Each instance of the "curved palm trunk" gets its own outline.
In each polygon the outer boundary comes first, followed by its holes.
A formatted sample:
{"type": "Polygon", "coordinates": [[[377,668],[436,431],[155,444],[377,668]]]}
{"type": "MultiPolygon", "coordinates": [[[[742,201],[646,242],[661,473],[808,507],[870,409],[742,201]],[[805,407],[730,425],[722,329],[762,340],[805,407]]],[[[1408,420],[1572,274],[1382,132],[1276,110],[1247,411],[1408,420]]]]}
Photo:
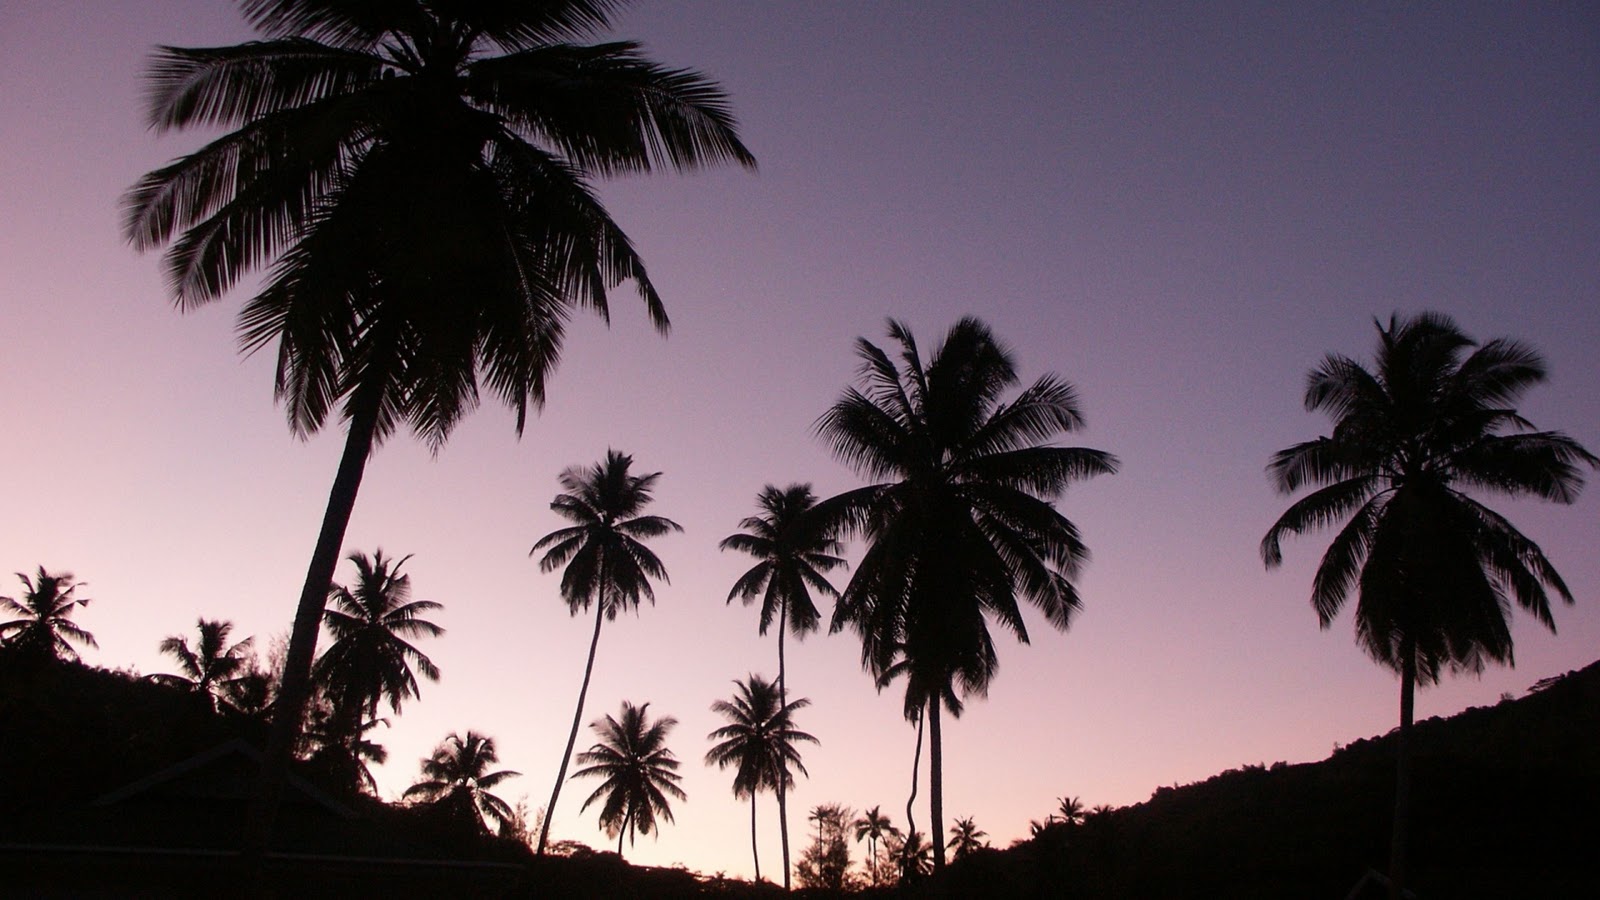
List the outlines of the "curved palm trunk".
{"type": "Polygon", "coordinates": [[[936,692],[929,700],[930,782],[930,837],[933,848],[935,872],[941,871],[945,865],[945,850],[942,823],[942,753],[939,708],[939,698],[936,692]]]}
{"type": "MultiPolygon", "coordinates": [[[[540,831],[537,854],[543,856],[546,850],[550,825],[554,815],[561,787],[564,782],[580,725],[587,691],[589,686],[604,614],[603,598],[595,598],[596,614],[595,624],[587,659],[584,677],[581,686],[571,730],[559,768],[557,777],[540,831]]],[[[621,853],[621,845],[619,840],[619,856],[621,853]]]]}
{"type": "MultiPolygon", "coordinates": [[[[913,839],[916,833],[914,818],[914,802],[918,792],[918,775],[923,738],[923,727],[925,719],[919,715],[917,737],[914,754],[911,789],[906,806],[906,811],[908,826],[906,839],[908,843],[913,839]]],[[[902,853],[901,867],[902,875],[906,872],[906,854],[902,853]]]]}
{"type": "Polygon", "coordinates": [[[759,883],[761,879],[757,838],[757,824],[756,791],[751,791],[751,815],[752,849],[756,882],[759,883]]]}
{"type": "Polygon", "coordinates": [[[288,768],[310,690],[310,676],[317,636],[338,558],[376,432],[380,396],[373,392],[354,407],[349,431],[297,607],[259,781],[247,813],[242,859],[248,884],[263,888],[264,864],[288,774],[288,768]]]}
{"type": "Polygon", "coordinates": [[[1410,796],[1410,753],[1409,740],[1413,722],[1416,669],[1414,641],[1408,637],[1402,640],[1401,705],[1401,721],[1397,741],[1397,774],[1389,878],[1389,895],[1392,900],[1400,900],[1404,894],[1404,884],[1406,877],[1410,796]]]}
{"type": "MultiPolygon", "coordinates": [[[[784,771],[779,773],[776,790],[779,810],[783,871],[783,884],[786,891],[791,890],[791,872],[789,838],[786,811],[786,763],[784,771]]],[[[780,604],[780,619],[778,635],[778,649],[779,661],[778,682],[780,709],[787,707],[786,694],[784,644],[786,625],[787,604],[780,604]]]]}

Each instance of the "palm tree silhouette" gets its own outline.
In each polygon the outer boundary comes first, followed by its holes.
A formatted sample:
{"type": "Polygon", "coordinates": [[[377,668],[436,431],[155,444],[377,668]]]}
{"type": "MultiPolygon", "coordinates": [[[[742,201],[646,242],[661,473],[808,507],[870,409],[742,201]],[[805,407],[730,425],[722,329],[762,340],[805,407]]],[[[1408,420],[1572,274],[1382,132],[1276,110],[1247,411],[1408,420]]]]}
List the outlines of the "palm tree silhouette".
{"type": "Polygon", "coordinates": [[[868,840],[871,877],[874,887],[879,884],[878,861],[878,845],[885,837],[892,836],[898,837],[901,833],[891,822],[887,816],[882,814],[879,806],[874,806],[853,822],[855,830],[855,839],[859,842],[864,839],[868,840]]]}
{"type": "MultiPolygon", "coordinates": [[[[1051,505],[1071,481],[1116,471],[1116,458],[1101,451],[1039,443],[1083,425],[1074,388],[1054,375],[1045,375],[1005,403],[1000,395],[1019,381],[1011,355],[977,319],[967,317],[954,324],[926,365],[907,326],[891,320],[888,331],[900,349],[900,365],[867,339],[858,339],[862,388],[850,388],[817,423],[817,430],[837,457],[876,483],[841,494],[819,505],[820,516],[866,538],[867,548],[835,611],[832,631],[850,625],[862,640],[862,665],[880,681],[906,674],[906,718],[925,706],[930,741],[930,798],[933,834],[943,834],[940,705],[959,717],[963,695],[984,694],[999,665],[985,617],[992,618],[1026,644],[1029,636],[1018,605],[1019,596],[1038,608],[1051,626],[1065,631],[1080,603],[1072,580],[1088,555],[1075,527],[1051,505]]],[[[944,843],[934,841],[935,867],[944,864],[944,843]]]]}
{"type": "Polygon", "coordinates": [[[1069,826],[1082,824],[1087,811],[1077,796],[1064,796],[1058,799],[1058,809],[1055,815],[1058,819],[1069,826]]]}
{"type": "Polygon", "coordinates": [[[314,698],[314,706],[301,743],[306,746],[305,759],[322,761],[325,768],[344,787],[376,796],[378,788],[369,764],[384,764],[388,757],[388,750],[368,735],[379,726],[389,727],[388,718],[372,719],[359,724],[351,735],[347,726],[333,724],[342,717],[325,700],[318,704],[314,698]]]}
{"type": "Polygon", "coordinates": [[[637,707],[624,700],[620,720],[609,715],[590,724],[600,737],[599,741],[577,756],[577,761],[586,767],[573,773],[574,778],[599,777],[605,779],[586,800],[580,809],[585,810],[596,801],[603,799],[599,821],[608,836],[618,836],[618,855],[623,853],[623,835],[633,839],[638,831],[649,835],[657,826],[657,817],[671,823],[674,819],[667,797],[686,800],[686,794],[679,788],[678,761],[665,744],[666,737],[678,721],[669,715],[650,722],[647,716],[648,702],[637,707]]]}
{"type": "Polygon", "coordinates": [[[296,611],[250,844],[254,857],[264,851],[304,704],[321,616],[367,459],[402,424],[437,448],[480,399],[480,382],[514,409],[519,434],[529,410],[542,404],[571,309],[584,306],[608,318],[607,289],[632,279],[657,329],[669,325],[663,305],[630,241],[602,206],[588,183],[593,176],[755,162],[739,140],[724,92],[703,74],[653,64],[634,43],[572,44],[609,29],[615,0],[551,0],[535,4],[244,0],[243,13],[264,39],[221,49],[160,48],[148,68],[149,122],[158,131],[197,129],[226,132],[199,150],[145,176],[126,194],[124,235],[139,251],[167,246],[166,271],[175,302],[184,311],[215,301],[252,269],[270,265],[270,275],[241,311],[238,327],[244,351],[277,345],[276,393],[298,435],[318,432],[336,406],[349,425],[346,442],[296,611]]]}
{"type": "Polygon", "coordinates": [[[358,569],[354,586],[332,585],[329,595],[330,607],[324,611],[324,621],[334,640],[313,667],[315,680],[322,685],[333,707],[332,729],[345,742],[352,758],[364,723],[376,719],[379,703],[386,699],[392,712],[399,714],[403,701],[420,695],[414,670],[430,681],[438,681],[441,673],[431,660],[406,639],[442,636],[444,629],[420,616],[443,607],[438,601],[412,601],[410,577],[399,570],[411,556],[395,559],[385,556],[380,548],[370,558],[358,550],[347,557],[358,569]]]}
{"type": "MultiPolygon", "coordinates": [[[[706,762],[724,769],[731,765],[736,767],[733,789],[736,797],[749,797],[751,801],[752,852],[755,861],[756,879],[760,881],[759,858],[756,839],[756,794],[765,788],[777,792],[780,808],[780,822],[784,822],[783,809],[785,790],[793,781],[790,765],[808,777],[795,742],[820,743],[814,736],[796,729],[793,724],[793,712],[809,705],[808,699],[784,703],[775,684],[751,673],[745,681],[735,681],[738,692],[732,701],[718,700],[710,708],[728,720],[729,724],[712,731],[707,739],[720,742],[706,754],[706,762]]],[[[790,889],[788,846],[784,837],[784,888],[790,889]]]]}
{"type": "Polygon", "coordinates": [[[1391,896],[1399,897],[1406,877],[1410,739],[1416,683],[1436,684],[1443,668],[1479,672],[1488,661],[1513,663],[1512,639],[1507,620],[1512,600],[1554,631],[1547,587],[1571,605],[1573,596],[1538,546],[1466,490],[1571,503],[1584,485],[1580,465],[1596,466],[1600,460],[1561,432],[1537,431],[1511,407],[1525,391],[1545,379],[1545,362],[1532,348],[1504,338],[1478,345],[1443,314],[1427,313],[1377,324],[1378,346],[1373,370],[1345,356],[1330,353],[1307,378],[1305,408],[1328,413],[1334,419],[1333,433],[1276,452],[1267,470],[1274,484],[1285,495],[1313,485],[1318,489],[1294,502],[1269,530],[1259,548],[1268,569],[1281,564],[1281,539],[1344,522],[1316,569],[1311,600],[1323,629],[1330,627],[1352,592],[1357,596],[1355,622],[1358,641],[1374,660],[1401,675],[1401,707],[1390,877],[1391,896]]]}
{"type": "MultiPolygon", "coordinates": [[[[820,615],[811,598],[811,589],[837,600],[838,593],[824,574],[846,564],[837,554],[842,550],[832,531],[810,515],[816,500],[809,484],[792,484],[782,489],[767,484],[757,498],[763,514],[746,518],[739,524],[744,531],[725,538],[718,547],[722,550],[738,550],[759,560],[739,578],[729,592],[728,603],[737,597],[747,606],[759,596],[762,600],[758,632],[764,636],[776,616],[778,623],[778,691],[780,706],[786,699],[785,633],[792,630],[798,640],[818,629],[820,615]]],[[[789,848],[786,809],[787,784],[777,784],[786,890],[789,886],[789,848]]]]}
{"type": "Polygon", "coordinates": [[[70,619],[75,607],[87,606],[91,599],[75,597],[75,591],[85,583],[75,581],[71,572],[48,573],[41,565],[33,578],[24,573],[16,573],[26,589],[20,599],[0,596],[0,610],[18,617],[0,624],[0,642],[20,658],[36,662],[61,660],[76,661],[80,658],[72,644],[99,647],[93,636],[70,619]]]}
{"type": "Polygon", "coordinates": [[[632,456],[608,449],[604,460],[588,467],[569,467],[558,478],[564,490],[551,502],[551,509],[574,524],[547,534],[534,545],[529,556],[545,548],[539,567],[544,573],[565,566],[560,590],[572,616],[595,606],[595,623],[573,722],[541,829],[537,850],[542,856],[547,845],[549,829],[582,718],[602,623],[625,610],[638,610],[641,597],[655,603],[650,579],[669,580],[661,560],[640,541],[683,530],[676,522],[660,516],[639,514],[651,502],[653,488],[661,473],[632,474],[632,456]]]}
{"type": "Polygon", "coordinates": [[[508,770],[489,772],[489,768],[499,761],[493,739],[468,729],[464,737],[452,731],[421,764],[422,779],[404,791],[405,798],[417,798],[427,802],[447,802],[455,811],[467,814],[480,830],[486,830],[484,818],[499,826],[512,816],[513,810],[504,800],[488,791],[507,779],[517,777],[520,773],[508,770]]]}
{"type": "Polygon", "coordinates": [[[982,842],[981,838],[987,837],[987,832],[976,827],[973,817],[957,818],[950,830],[951,837],[947,844],[947,848],[951,850],[955,859],[959,859],[970,853],[988,846],[982,842]]]}
{"type": "Polygon", "coordinates": [[[167,636],[159,646],[160,652],[172,656],[178,663],[181,674],[159,674],[150,676],[152,681],[186,688],[204,696],[212,711],[218,711],[220,701],[231,704],[237,696],[241,680],[251,675],[252,667],[251,646],[254,638],[247,638],[229,646],[227,641],[234,624],[223,620],[206,620],[202,618],[197,621],[198,640],[193,648],[183,636],[167,636]]]}

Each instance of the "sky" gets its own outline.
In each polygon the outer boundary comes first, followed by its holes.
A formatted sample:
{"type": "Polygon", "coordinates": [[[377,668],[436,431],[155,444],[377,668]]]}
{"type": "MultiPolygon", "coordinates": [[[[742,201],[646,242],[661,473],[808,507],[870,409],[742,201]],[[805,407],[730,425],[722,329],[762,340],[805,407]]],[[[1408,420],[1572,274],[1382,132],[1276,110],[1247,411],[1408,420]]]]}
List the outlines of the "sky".
{"type": "MultiPolygon", "coordinates": [[[[861,483],[814,438],[813,424],[855,376],[854,339],[884,340],[888,316],[907,321],[926,349],[961,315],[977,314],[1012,348],[1025,382],[1052,371],[1077,385],[1088,425],[1068,441],[1116,453],[1122,472],[1070,488],[1059,508],[1081,528],[1094,556],[1079,582],[1085,609],[1067,634],[1031,615],[1028,646],[997,635],[1001,666],[989,695],[945,727],[945,816],[970,816],[1003,847],[1068,796],[1120,806],[1242,764],[1311,761],[1398,722],[1398,680],[1358,649],[1348,613],[1323,632],[1309,603],[1311,573],[1331,534],[1289,541],[1281,569],[1265,571],[1257,544],[1287,503],[1263,474],[1272,452],[1328,431],[1300,402],[1306,372],[1330,351],[1370,360],[1377,318],[1436,309],[1478,338],[1519,337],[1544,353],[1551,376],[1520,405],[1529,420],[1600,450],[1600,10],[1585,4],[1109,4],[673,1],[629,8],[609,36],[639,39],[657,61],[700,69],[725,86],[760,169],[616,179],[599,192],[638,247],[674,321],[670,338],[656,336],[627,288],[614,294],[612,327],[581,318],[572,329],[544,411],[517,440],[512,414],[488,400],[438,452],[398,435],[371,459],[345,549],[408,555],[415,598],[439,601],[446,635],[422,647],[444,672],[379,735],[391,757],[376,773],[384,796],[398,796],[435,742],[469,728],[493,736],[512,779],[501,796],[545,804],[572,717],[591,624],[568,610],[528,549],[562,522],[548,509],[561,470],[621,449],[661,477],[653,509],[686,529],[654,544],[671,575],[654,604],[603,629],[585,723],[632,701],[680,720],[672,736],[688,795],[671,826],[627,849],[629,860],[749,876],[749,808],[702,758],[734,678],[776,671],[775,639],[757,636],[756,610],[724,602],[748,558],[717,552],[766,484],[809,480],[824,497],[861,483]]],[[[156,135],[143,126],[140,75],[154,45],[232,45],[252,36],[231,5],[190,0],[11,0],[0,7],[0,265],[0,571],[72,570],[93,602],[77,618],[100,642],[86,662],[152,673],[174,670],[156,645],[205,618],[225,618],[263,645],[287,630],[343,441],[339,427],[300,441],[271,399],[272,355],[239,356],[232,330],[245,291],[182,315],[166,294],[156,254],[138,255],[119,236],[119,197],[143,173],[201,145],[202,134],[156,135]]],[[[849,633],[788,642],[789,686],[812,701],[797,723],[820,739],[790,803],[795,854],[805,842],[804,810],[824,802],[883,808],[903,827],[915,731],[901,718],[898,687],[877,694],[849,633]]],[[[1554,611],[1559,635],[1515,614],[1516,667],[1453,678],[1418,694],[1419,719],[1487,704],[1600,657],[1600,490],[1566,506],[1495,502],[1548,553],[1577,598],[1554,611]]],[[[552,834],[606,847],[580,781],[563,791],[552,834]]],[[[761,799],[763,874],[777,871],[776,810],[761,799]]]]}

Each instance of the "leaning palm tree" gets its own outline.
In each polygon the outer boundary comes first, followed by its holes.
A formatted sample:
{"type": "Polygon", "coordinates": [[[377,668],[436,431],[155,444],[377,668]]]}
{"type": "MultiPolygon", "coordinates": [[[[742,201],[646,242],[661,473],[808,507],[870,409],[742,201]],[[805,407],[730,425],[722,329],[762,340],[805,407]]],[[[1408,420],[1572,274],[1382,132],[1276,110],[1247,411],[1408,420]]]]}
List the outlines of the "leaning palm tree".
{"type": "Polygon", "coordinates": [[[252,637],[229,645],[227,641],[234,624],[223,620],[206,620],[202,618],[197,621],[198,640],[192,648],[185,637],[176,635],[165,638],[159,646],[160,652],[172,656],[178,663],[181,673],[152,675],[151,681],[182,687],[204,696],[210,708],[215,712],[219,707],[219,702],[228,703],[241,692],[240,681],[251,674],[253,661],[251,653],[252,637]]]}
{"type": "Polygon", "coordinates": [[[85,583],[75,581],[71,572],[48,573],[41,565],[33,578],[24,573],[16,573],[26,589],[20,598],[0,597],[0,611],[17,617],[0,623],[0,643],[20,657],[38,661],[51,660],[75,661],[79,658],[73,643],[89,647],[98,647],[94,636],[70,620],[74,608],[88,605],[91,599],[75,597],[75,591],[85,583]]]}
{"type": "Polygon", "coordinates": [[[858,842],[864,839],[868,840],[871,879],[874,886],[879,885],[878,858],[878,844],[889,836],[899,837],[901,833],[881,811],[879,806],[874,806],[854,821],[855,838],[858,842]]]}
{"type": "MultiPolygon", "coordinates": [[[[819,516],[865,538],[867,548],[837,606],[831,629],[852,628],[862,640],[862,664],[883,686],[889,677],[907,675],[905,714],[911,721],[925,708],[930,742],[930,797],[933,834],[943,833],[940,706],[959,716],[964,695],[984,694],[999,665],[987,622],[992,619],[1025,643],[1030,638],[1017,601],[1028,601],[1057,629],[1066,630],[1081,602],[1072,581],[1089,555],[1074,525],[1052,506],[1071,481],[1116,471],[1116,458],[1102,451],[1042,443],[1083,425],[1074,388],[1054,375],[1045,375],[1004,403],[1001,395],[1019,382],[1013,358],[981,321],[966,317],[955,324],[925,363],[907,326],[891,320],[888,331],[899,347],[899,364],[875,344],[858,338],[862,388],[850,388],[816,425],[836,456],[874,483],[819,503],[819,516]]],[[[934,841],[935,865],[944,865],[944,843],[934,841]]]]}
{"type": "Polygon", "coordinates": [[[1315,571],[1311,600],[1322,628],[1330,627],[1352,594],[1356,597],[1355,624],[1358,642],[1380,664],[1400,674],[1401,722],[1397,742],[1397,787],[1390,862],[1391,897],[1404,890],[1409,802],[1409,742],[1416,684],[1436,684],[1443,669],[1481,671],[1487,662],[1514,663],[1508,617],[1512,601],[1554,631],[1547,588],[1570,605],[1574,597],[1539,547],[1472,494],[1483,493],[1572,503],[1583,486],[1582,467],[1600,462],[1576,441],[1560,432],[1536,431],[1512,406],[1527,389],[1545,380],[1545,363],[1533,349],[1515,341],[1497,338],[1479,346],[1443,314],[1425,313],[1377,324],[1378,344],[1374,368],[1332,353],[1309,375],[1304,400],[1307,410],[1327,412],[1334,421],[1332,433],[1279,451],[1267,468],[1274,485],[1285,495],[1313,485],[1316,490],[1294,502],[1269,530],[1259,548],[1268,569],[1281,564],[1281,539],[1343,523],[1315,571]]]}
{"type": "Polygon", "coordinates": [[[511,806],[489,791],[503,781],[521,774],[511,770],[487,771],[499,760],[493,739],[469,730],[464,737],[453,732],[420,764],[423,778],[405,791],[403,796],[433,803],[448,802],[454,811],[466,813],[479,829],[487,832],[485,818],[499,827],[514,815],[511,806]]]}
{"type": "Polygon", "coordinates": [[[165,247],[169,286],[180,310],[218,300],[252,270],[269,267],[269,275],[238,317],[243,350],[277,347],[276,392],[297,435],[317,433],[334,411],[349,424],[345,445],[298,603],[250,843],[254,856],[264,851],[310,682],[316,635],[367,458],[381,442],[405,425],[437,449],[480,400],[480,383],[514,409],[519,434],[558,360],[565,321],[580,306],[608,317],[607,289],[633,280],[653,322],[664,332],[668,318],[639,256],[590,188],[593,177],[754,161],[738,137],[725,95],[716,83],[695,71],[662,67],[644,57],[636,43],[574,44],[607,30],[620,0],[550,0],[534,4],[466,3],[439,0],[240,0],[241,10],[263,39],[222,48],[159,48],[150,64],[148,122],[158,131],[191,129],[223,133],[197,151],[146,175],[126,194],[124,235],[140,251],[165,247]]]}
{"type": "Polygon", "coordinates": [[[669,715],[650,722],[647,715],[648,702],[637,707],[624,700],[620,720],[609,715],[591,725],[601,739],[589,749],[577,755],[577,761],[585,767],[573,773],[574,778],[598,777],[605,779],[586,800],[582,810],[603,799],[599,821],[608,836],[617,835],[619,857],[623,851],[622,837],[635,838],[638,831],[648,834],[657,829],[657,820],[674,821],[668,797],[686,801],[686,795],[678,785],[682,778],[675,771],[680,763],[665,745],[666,736],[678,721],[669,715]]]}
{"type": "Polygon", "coordinates": [[[987,836],[987,832],[976,827],[973,817],[957,818],[950,830],[951,837],[946,846],[952,853],[955,860],[987,846],[981,839],[987,836]]]}
{"type": "MultiPolygon", "coordinates": [[[[752,850],[757,881],[760,877],[756,830],[756,794],[769,788],[777,793],[781,822],[787,822],[783,814],[785,791],[793,782],[791,766],[808,776],[794,743],[801,742],[819,743],[817,738],[793,727],[793,712],[809,705],[809,700],[802,698],[785,704],[776,685],[753,673],[744,681],[735,681],[738,692],[732,701],[718,700],[710,707],[730,723],[711,732],[707,739],[719,742],[705,755],[706,762],[724,769],[733,765],[736,769],[733,789],[736,797],[749,797],[751,802],[752,850]]],[[[788,845],[786,833],[783,840],[784,858],[784,888],[790,889],[788,845]]]]}
{"type": "Polygon", "coordinates": [[[334,640],[314,665],[313,675],[333,706],[333,730],[352,745],[359,738],[361,723],[377,719],[378,705],[386,700],[392,712],[399,714],[404,700],[420,696],[416,673],[431,681],[438,681],[441,672],[433,662],[407,639],[442,636],[444,629],[421,616],[444,607],[436,601],[411,600],[410,576],[399,571],[411,557],[387,558],[380,548],[370,557],[358,550],[347,557],[358,570],[353,586],[332,585],[329,595],[330,607],[324,611],[324,622],[334,640]]]}
{"type": "Polygon", "coordinates": [[[595,622],[572,725],[540,832],[537,853],[545,853],[549,830],[581,721],[603,620],[614,620],[620,612],[639,609],[641,597],[655,603],[650,579],[669,580],[662,562],[641,540],[683,530],[674,520],[640,513],[651,502],[654,485],[662,473],[632,474],[632,456],[608,449],[604,460],[589,467],[573,466],[562,472],[558,480],[564,490],[551,502],[551,509],[574,524],[543,536],[528,555],[546,549],[539,566],[544,573],[565,566],[560,591],[573,617],[594,605],[595,622]]]}

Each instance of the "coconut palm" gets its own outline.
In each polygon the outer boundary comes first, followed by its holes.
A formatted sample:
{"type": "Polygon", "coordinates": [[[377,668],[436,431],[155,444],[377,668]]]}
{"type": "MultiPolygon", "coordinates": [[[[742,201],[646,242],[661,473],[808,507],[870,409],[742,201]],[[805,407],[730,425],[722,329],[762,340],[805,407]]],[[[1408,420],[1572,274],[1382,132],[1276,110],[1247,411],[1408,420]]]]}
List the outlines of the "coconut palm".
{"type": "Polygon", "coordinates": [[[950,830],[950,839],[947,843],[947,847],[952,853],[954,858],[958,859],[987,846],[981,839],[987,836],[987,832],[976,827],[973,817],[957,818],[950,830]]]}
{"type": "Polygon", "coordinates": [[[647,717],[648,702],[636,707],[624,700],[620,720],[609,715],[590,724],[600,737],[599,741],[577,756],[577,761],[585,767],[573,773],[574,778],[598,777],[604,779],[580,808],[584,810],[603,798],[599,821],[608,836],[617,835],[619,856],[623,851],[623,836],[633,840],[638,832],[649,834],[658,827],[657,820],[674,821],[668,797],[686,801],[686,795],[678,785],[682,777],[675,773],[680,763],[665,745],[666,736],[678,722],[674,717],[664,716],[651,723],[647,717]]]}
{"type": "Polygon", "coordinates": [[[916,876],[925,875],[932,871],[930,857],[934,847],[922,832],[913,830],[906,835],[888,839],[885,844],[899,864],[901,880],[906,880],[916,876]]]}
{"type": "Polygon", "coordinates": [[[251,649],[253,637],[228,645],[227,641],[234,624],[223,620],[206,620],[202,618],[197,621],[198,640],[192,648],[185,637],[176,635],[165,638],[159,646],[160,652],[172,656],[178,663],[181,674],[160,674],[151,676],[152,681],[183,687],[204,696],[213,712],[218,709],[219,701],[230,702],[239,694],[241,680],[250,676],[253,671],[251,649]]]}
{"type": "Polygon", "coordinates": [[[1513,602],[1553,631],[1548,589],[1570,605],[1573,596],[1540,548],[1472,494],[1496,494],[1572,503],[1583,485],[1581,466],[1600,462],[1577,442],[1560,432],[1538,431],[1513,408],[1520,395],[1545,379],[1545,363],[1534,350],[1513,340],[1497,339],[1478,345],[1443,314],[1427,313],[1377,324],[1378,342],[1374,368],[1332,353],[1309,375],[1304,400],[1307,410],[1325,412],[1334,420],[1332,433],[1277,452],[1267,470],[1281,493],[1317,488],[1294,502],[1267,532],[1260,549],[1268,569],[1281,564],[1281,539],[1343,523],[1314,574],[1311,600],[1322,628],[1330,627],[1352,594],[1356,597],[1355,624],[1358,642],[1378,663],[1400,674],[1401,708],[1390,880],[1393,897],[1404,890],[1409,793],[1408,749],[1416,684],[1436,684],[1443,669],[1479,672],[1487,662],[1514,663],[1508,617],[1513,602]]]}
{"type": "MultiPolygon", "coordinates": [[[[905,713],[909,720],[925,707],[930,741],[930,795],[933,834],[943,834],[940,706],[959,716],[964,696],[985,693],[999,665],[987,622],[991,618],[1025,644],[1030,637],[1017,601],[1031,602],[1054,628],[1066,630],[1081,602],[1072,581],[1088,556],[1075,526],[1052,506],[1071,481],[1116,471],[1116,458],[1101,451],[1041,443],[1083,425],[1074,388],[1054,375],[1045,375],[1004,403],[1001,394],[1018,383],[1014,360],[983,323],[966,317],[955,324],[925,363],[907,326],[891,320],[888,331],[899,348],[899,364],[872,342],[858,338],[862,388],[851,388],[818,420],[817,431],[839,458],[874,483],[819,503],[819,516],[865,538],[868,547],[836,607],[832,630],[850,626],[862,640],[862,665],[884,685],[889,677],[907,675],[905,713]]],[[[935,866],[944,865],[943,843],[934,841],[935,866]]]]}
{"type": "Polygon", "coordinates": [[[374,448],[404,425],[437,448],[480,399],[480,383],[514,409],[519,434],[558,359],[565,320],[577,306],[608,316],[607,289],[633,280],[653,322],[664,332],[669,320],[639,257],[589,186],[594,176],[733,163],[752,167],[720,87],[696,71],[662,67],[643,56],[637,43],[574,44],[608,29],[618,0],[550,0],[534,4],[464,3],[441,0],[241,0],[241,10],[263,39],[228,48],[158,48],[148,69],[149,123],[158,131],[193,129],[223,133],[199,150],[144,176],[126,195],[124,235],[140,251],[165,247],[169,286],[180,310],[218,300],[252,270],[269,266],[269,275],[238,317],[241,346],[248,352],[276,345],[276,392],[297,435],[315,434],[337,407],[349,430],[297,607],[250,845],[258,855],[263,849],[306,698],[317,632],[365,465],[374,448]]]}
{"type": "Polygon", "coordinates": [[[1053,817],[1070,826],[1082,824],[1087,810],[1077,796],[1064,796],[1058,799],[1058,808],[1053,817]]]}
{"type": "Polygon", "coordinates": [[[97,648],[94,636],[70,620],[74,608],[88,605],[91,599],[77,597],[74,592],[85,583],[75,581],[71,572],[48,573],[41,565],[33,578],[24,573],[16,573],[26,589],[20,598],[0,597],[0,611],[17,617],[0,623],[0,642],[20,657],[35,660],[60,660],[75,661],[79,658],[73,644],[97,648]]]}
{"type": "Polygon", "coordinates": [[[888,836],[897,837],[901,834],[888,817],[882,814],[879,806],[874,806],[854,821],[855,839],[859,842],[864,839],[868,840],[871,877],[873,885],[879,884],[878,861],[878,844],[888,836]]]}
{"type": "Polygon", "coordinates": [[[487,771],[499,760],[493,739],[469,730],[464,737],[452,731],[421,764],[422,779],[404,791],[404,796],[434,803],[445,802],[457,811],[468,812],[479,829],[487,831],[485,817],[496,826],[503,825],[513,814],[512,807],[489,791],[505,780],[521,774],[511,770],[487,771]]]}
{"type": "MultiPolygon", "coordinates": [[[[796,729],[793,724],[793,712],[810,704],[805,698],[784,703],[775,684],[752,673],[745,681],[735,681],[738,692],[732,701],[718,700],[710,708],[730,722],[708,734],[708,740],[719,741],[706,755],[706,762],[719,768],[736,767],[733,789],[736,797],[749,797],[751,802],[752,849],[757,881],[760,875],[756,836],[756,794],[763,790],[774,790],[778,796],[781,822],[787,822],[783,815],[785,791],[793,782],[791,765],[803,775],[808,775],[794,743],[801,742],[820,743],[814,736],[796,729]]],[[[790,879],[787,834],[784,838],[784,887],[789,890],[790,879]]]]}
{"type": "Polygon", "coordinates": [[[421,616],[444,607],[436,601],[411,600],[410,576],[399,571],[411,556],[393,559],[379,549],[370,557],[358,550],[347,557],[358,572],[353,586],[332,585],[329,595],[330,607],[324,611],[324,620],[333,640],[314,666],[314,675],[334,707],[334,725],[349,740],[355,740],[362,722],[376,719],[379,704],[386,699],[392,712],[399,714],[404,700],[420,696],[416,673],[433,682],[440,678],[439,668],[407,639],[442,636],[444,629],[421,616]]]}

